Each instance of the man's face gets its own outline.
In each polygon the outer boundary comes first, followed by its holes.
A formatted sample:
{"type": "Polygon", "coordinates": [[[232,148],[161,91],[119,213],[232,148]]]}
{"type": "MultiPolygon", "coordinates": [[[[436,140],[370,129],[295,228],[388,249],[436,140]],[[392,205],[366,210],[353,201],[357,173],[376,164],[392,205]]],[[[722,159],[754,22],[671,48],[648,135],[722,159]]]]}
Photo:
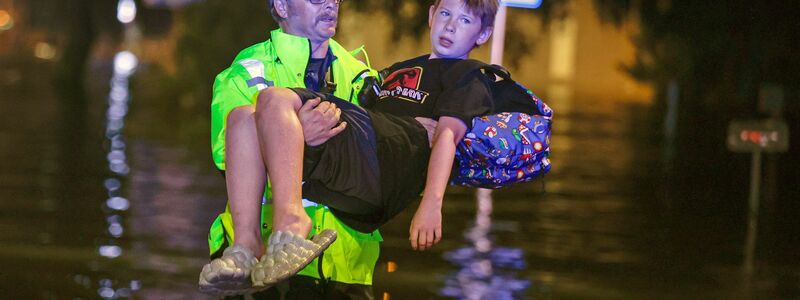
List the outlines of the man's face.
{"type": "Polygon", "coordinates": [[[480,17],[468,11],[463,0],[442,0],[438,7],[431,7],[429,11],[430,39],[432,51],[431,58],[466,58],[475,45],[485,43],[489,38],[491,31],[491,26],[483,30],[480,17]]]}
{"type": "Polygon", "coordinates": [[[290,34],[306,37],[315,42],[322,42],[327,40],[335,35],[338,17],[339,4],[333,0],[327,0],[323,3],[319,4],[313,4],[307,0],[283,0],[286,2],[288,15],[286,18],[284,31],[290,34]]]}

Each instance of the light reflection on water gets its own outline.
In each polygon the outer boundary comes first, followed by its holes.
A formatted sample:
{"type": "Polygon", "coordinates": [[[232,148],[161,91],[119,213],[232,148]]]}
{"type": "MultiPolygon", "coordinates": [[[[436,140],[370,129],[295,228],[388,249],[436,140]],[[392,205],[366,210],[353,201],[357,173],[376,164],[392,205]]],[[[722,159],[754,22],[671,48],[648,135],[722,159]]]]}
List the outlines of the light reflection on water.
{"type": "Polygon", "coordinates": [[[464,235],[471,245],[446,252],[443,257],[460,268],[455,273],[445,278],[443,287],[440,291],[441,295],[462,299],[475,299],[479,300],[500,299],[518,299],[531,284],[529,280],[519,279],[518,271],[524,269],[526,265],[522,248],[497,247],[493,245],[491,232],[492,228],[491,215],[493,203],[490,190],[480,189],[476,192],[477,208],[475,223],[464,235]]]}
{"type": "MultiPolygon", "coordinates": [[[[103,184],[108,193],[108,198],[105,202],[105,210],[107,227],[106,232],[111,237],[108,242],[99,245],[97,251],[100,256],[113,260],[124,254],[119,239],[124,235],[123,216],[130,206],[129,200],[123,197],[121,181],[129,174],[130,168],[127,162],[126,145],[123,130],[131,99],[130,92],[129,79],[135,72],[138,66],[138,57],[129,51],[123,50],[116,54],[113,61],[113,74],[110,81],[110,91],[107,98],[108,106],[106,114],[106,126],[105,135],[109,149],[107,156],[108,168],[114,175],[104,180],[103,184]]],[[[120,278],[110,279],[104,278],[99,281],[98,296],[105,299],[127,298],[141,288],[140,282],[135,279],[129,281],[120,278]]],[[[135,30],[136,7],[132,0],[120,0],[118,7],[119,21],[126,24],[124,36],[128,45],[137,43],[136,37],[131,33],[135,30]]]]}

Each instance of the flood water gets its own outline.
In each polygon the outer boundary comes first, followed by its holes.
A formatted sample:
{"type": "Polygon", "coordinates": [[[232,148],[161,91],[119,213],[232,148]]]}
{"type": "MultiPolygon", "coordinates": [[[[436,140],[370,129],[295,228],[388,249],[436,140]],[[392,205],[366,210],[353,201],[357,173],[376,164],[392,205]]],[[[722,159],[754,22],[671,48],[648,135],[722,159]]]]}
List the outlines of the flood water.
{"type": "MultiPolygon", "coordinates": [[[[493,201],[477,202],[472,189],[453,188],[445,201],[445,239],[431,251],[413,252],[406,238],[411,209],[381,229],[385,240],[374,280],[377,299],[438,299],[483,295],[485,299],[785,299],[800,297],[800,269],[792,254],[761,246],[755,274],[748,279],[741,271],[745,232],[745,196],[723,199],[740,203],[722,208],[707,204],[691,205],[693,215],[680,217],[685,202],[665,197],[667,184],[660,162],[662,152],[654,140],[648,106],[641,104],[619,103],[595,104],[575,99],[567,109],[559,110],[565,104],[552,103],[557,114],[552,146],[553,171],[540,181],[492,193],[493,201]]],[[[108,65],[97,65],[85,99],[77,99],[31,82],[3,82],[0,115],[0,207],[0,290],[4,299],[91,299],[105,297],[152,299],[209,299],[196,291],[197,274],[207,259],[206,233],[211,220],[225,205],[224,183],[211,163],[208,153],[208,120],[182,112],[159,109],[155,99],[133,96],[121,135],[115,140],[108,136],[108,65]],[[66,108],[86,101],[83,111],[66,108]],[[114,170],[113,163],[124,163],[128,170],[114,170]]],[[[10,67],[6,72],[22,72],[10,67]]]]}

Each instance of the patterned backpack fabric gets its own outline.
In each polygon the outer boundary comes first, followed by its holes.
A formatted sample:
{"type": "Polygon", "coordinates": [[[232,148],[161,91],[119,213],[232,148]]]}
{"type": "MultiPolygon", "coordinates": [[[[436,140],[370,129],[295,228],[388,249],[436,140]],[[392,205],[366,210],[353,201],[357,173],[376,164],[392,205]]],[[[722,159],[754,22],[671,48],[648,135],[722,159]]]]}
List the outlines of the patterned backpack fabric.
{"type": "MultiPolygon", "coordinates": [[[[457,166],[450,183],[454,185],[487,188],[498,188],[517,183],[530,181],[541,174],[547,173],[551,167],[549,159],[551,123],[553,112],[545,103],[529,90],[512,80],[509,73],[500,67],[472,60],[466,60],[462,69],[455,72],[468,72],[474,70],[481,70],[486,74],[496,76],[502,79],[491,83],[496,114],[473,118],[472,128],[457,146],[455,159],[457,166]]],[[[465,73],[455,73],[461,75],[465,73]]]]}

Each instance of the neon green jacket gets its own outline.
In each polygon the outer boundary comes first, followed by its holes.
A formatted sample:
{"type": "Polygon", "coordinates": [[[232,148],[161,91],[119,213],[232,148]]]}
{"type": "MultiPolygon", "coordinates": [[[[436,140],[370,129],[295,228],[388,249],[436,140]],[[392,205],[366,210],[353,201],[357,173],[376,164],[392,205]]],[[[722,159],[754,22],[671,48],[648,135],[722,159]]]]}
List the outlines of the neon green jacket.
{"type": "MultiPolygon", "coordinates": [[[[227,116],[234,109],[241,106],[254,104],[258,92],[270,86],[289,87],[305,87],[304,79],[306,66],[310,55],[310,43],[308,39],[287,34],[278,29],[271,32],[271,38],[267,41],[250,46],[239,53],[231,66],[220,73],[215,79],[211,109],[212,113],[211,132],[212,155],[216,166],[221,170],[225,170],[225,129],[227,116]]],[[[323,274],[331,280],[351,284],[372,284],[372,276],[379,253],[379,243],[383,240],[378,231],[368,234],[356,231],[342,224],[326,207],[305,202],[306,210],[314,224],[312,235],[324,228],[337,230],[338,238],[325,253],[323,259],[323,274]]],[[[363,51],[363,47],[351,52],[346,51],[341,45],[331,39],[328,45],[336,58],[333,62],[331,71],[336,85],[335,96],[355,102],[364,78],[369,75],[377,75],[375,71],[354,57],[358,52],[363,51]]],[[[209,247],[212,255],[233,243],[234,235],[230,212],[227,208],[213,223],[209,235],[209,247]]],[[[265,203],[262,207],[262,237],[265,242],[271,231],[271,205],[265,203]]],[[[298,274],[319,278],[316,260],[298,274]]],[[[271,197],[269,187],[265,192],[265,199],[271,197]]]]}

